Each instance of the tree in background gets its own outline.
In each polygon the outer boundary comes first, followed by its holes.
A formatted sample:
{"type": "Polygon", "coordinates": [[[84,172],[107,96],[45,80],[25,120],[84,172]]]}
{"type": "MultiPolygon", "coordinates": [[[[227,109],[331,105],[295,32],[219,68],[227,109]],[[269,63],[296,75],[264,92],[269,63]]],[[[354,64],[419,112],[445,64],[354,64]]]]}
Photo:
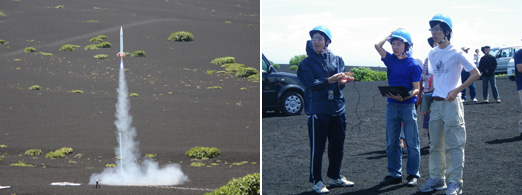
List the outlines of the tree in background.
{"type": "Polygon", "coordinates": [[[292,70],[297,71],[298,68],[302,60],[306,58],[308,56],[304,54],[300,55],[297,55],[291,58],[289,64],[290,62],[289,67],[290,65],[289,69],[292,70]]]}

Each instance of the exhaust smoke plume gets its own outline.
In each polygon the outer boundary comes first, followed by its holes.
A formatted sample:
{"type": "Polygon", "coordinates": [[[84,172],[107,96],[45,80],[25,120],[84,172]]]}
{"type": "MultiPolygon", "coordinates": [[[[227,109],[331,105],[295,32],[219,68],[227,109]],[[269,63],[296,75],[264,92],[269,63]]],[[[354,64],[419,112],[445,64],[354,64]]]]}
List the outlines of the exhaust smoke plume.
{"type": "Polygon", "coordinates": [[[115,123],[117,130],[116,136],[119,143],[119,147],[115,148],[115,154],[121,158],[115,161],[117,167],[113,168],[105,168],[102,173],[94,173],[90,178],[89,184],[94,185],[98,180],[101,185],[128,185],[132,186],[153,185],[180,185],[189,179],[183,174],[179,164],[169,164],[160,168],[158,163],[145,158],[140,166],[138,162],[140,158],[139,143],[134,140],[136,136],[136,129],[132,126],[132,117],[129,113],[130,106],[127,85],[122,61],[121,60],[119,76],[118,98],[116,106],[116,115],[117,119],[115,123]]]}

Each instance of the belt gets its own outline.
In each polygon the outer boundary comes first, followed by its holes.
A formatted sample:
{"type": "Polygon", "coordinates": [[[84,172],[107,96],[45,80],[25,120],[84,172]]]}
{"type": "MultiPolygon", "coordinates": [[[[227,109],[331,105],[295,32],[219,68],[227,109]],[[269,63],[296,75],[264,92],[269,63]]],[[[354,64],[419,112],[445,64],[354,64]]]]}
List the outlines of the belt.
{"type": "Polygon", "coordinates": [[[445,101],[445,98],[439,97],[433,97],[433,100],[438,101],[445,101]]]}

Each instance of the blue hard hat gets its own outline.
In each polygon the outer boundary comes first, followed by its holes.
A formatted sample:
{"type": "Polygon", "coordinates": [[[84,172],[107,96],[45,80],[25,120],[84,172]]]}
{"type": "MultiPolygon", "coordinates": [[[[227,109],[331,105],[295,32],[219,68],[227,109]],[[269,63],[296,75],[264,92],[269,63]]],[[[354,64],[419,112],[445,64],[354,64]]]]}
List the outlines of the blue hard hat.
{"type": "Polygon", "coordinates": [[[394,30],[392,34],[388,40],[390,43],[391,44],[393,38],[397,38],[403,42],[406,43],[408,43],[408,45],[412,46],[413,44],[411,40],[411,36],[409,32],[402,28],[398,28],[400,29],[394,30]]]}
{"type": "Polygon", "coordinates": [[[446,24],[449,28],[451,33],[452,29],[452,21],[450,17],[445,14],[441,13],[437,13],[439,14],[434,15],[432,19],[429,22],[431,27],[432,25],[433,27],[432,23],[435,22],[440,22],[446,24]]]}
{"type": "Polygon", "coordinates": [[[312,37],[314,33],[319,32],[321,32],[325,34],[330,41],[331,42],[332,42],[332,38],[330,30],[325,26],[323,25],[319,25],[315,27],[309,32],[310,36],[311,37],[312,37]]]}

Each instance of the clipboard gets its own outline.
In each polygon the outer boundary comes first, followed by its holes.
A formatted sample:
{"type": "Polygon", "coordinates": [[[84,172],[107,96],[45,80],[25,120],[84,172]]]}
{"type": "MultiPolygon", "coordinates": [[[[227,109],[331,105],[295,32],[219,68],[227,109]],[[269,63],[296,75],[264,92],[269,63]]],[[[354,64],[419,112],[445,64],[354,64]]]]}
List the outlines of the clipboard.
{"type": "Polygon", "coordinates": [[[378,86],[378,88],[380,92],[383,97],[387,95],[386,94],[390,92],[390,93],[402,96],[404,98],[410,96],[410,92],[408,90],[405,86],[378,86]]]}

